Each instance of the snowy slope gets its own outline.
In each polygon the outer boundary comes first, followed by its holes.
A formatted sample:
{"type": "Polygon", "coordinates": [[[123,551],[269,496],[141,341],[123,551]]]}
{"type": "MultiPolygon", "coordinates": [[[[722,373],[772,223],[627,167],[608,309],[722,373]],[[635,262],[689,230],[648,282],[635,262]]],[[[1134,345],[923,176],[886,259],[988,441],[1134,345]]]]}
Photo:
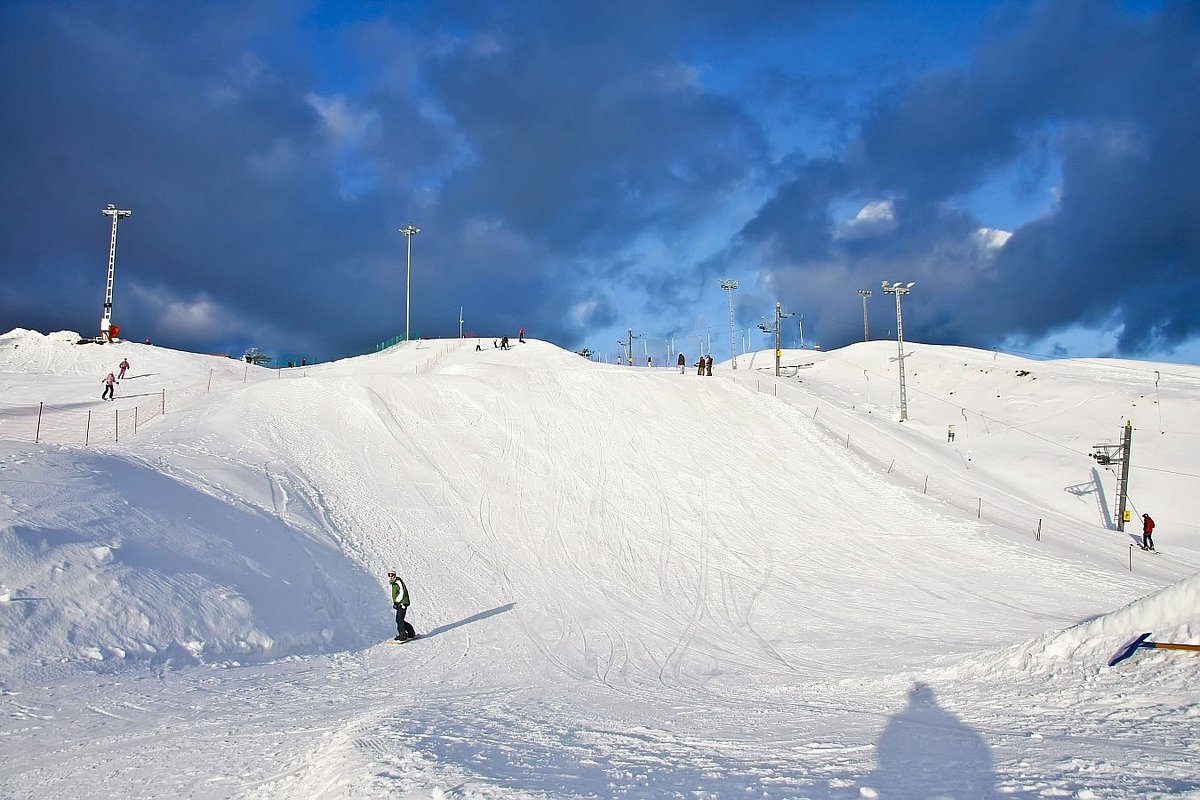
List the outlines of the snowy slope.
{"type": "Polygon", "coordinates": [[[910,421],[895,422],[895,344],[868,343],[833,353],[785,352],[785,377],[776,382],[766,354],[710,378],[594,364],[543,342],[476,351],[473,340],[421,342],[334,364],[278,371],[140,345],[76,346],[71,335],[15,331],[0,339],[0,378],[9,388],[0,423],[0,666],[8,721],[0,783],[5,795],[338,797],[345,796],[903,796],[1182,794],[1198,790],[1196,705],[1187,654],[1147,651],[1112,669],[1102,665],[1123,640],[1144,631],[1196,642],[1200,535],[1187,486],[1197,375],[1175,365],[1027,362],[966,349],[913,345],[906,360],[910,421]],[[1093,443],[1114,437],[1140,402],[1150,417],[1135,438],[1134,508],[1154,510],[1163,555],[1129,552],[1130,536],[1111,530],[1111,479],[1086,456],[1093,443]],[[117,441],[30,441],[28,404],[54,405],[62,432],[89,410],[98,422],[158,395],[159,412],[117,441]],[[379,643],[392,629],[382,573],[393,566],[410,580],[420,641],[400,647],[379,643]],[[99,402],[98,379],[126,354],[134,365],[138,397],[99,402]],[[1138,703],[1121,702],[1133,679],[1150,690],[1138,703]],[[917,749],[911,730],[933,736],[917,749]],[[1146,732],[1160,745],[1139,751],[1146,732]]]}

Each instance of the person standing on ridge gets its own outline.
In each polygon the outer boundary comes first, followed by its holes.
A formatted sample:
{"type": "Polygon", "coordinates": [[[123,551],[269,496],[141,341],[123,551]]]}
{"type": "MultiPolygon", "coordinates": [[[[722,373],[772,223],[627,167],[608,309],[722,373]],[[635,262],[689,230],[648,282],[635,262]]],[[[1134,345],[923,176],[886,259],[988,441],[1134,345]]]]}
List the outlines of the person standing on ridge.
{"type": "Polygon", "coordinates": [[[119,366],[119,373],[117,377],[118,380],[124,380],[127,370],[131,367],[127,359],[123,359],[118,366],[119,366]]]}
{"type": "Polygon", "coordinates": [[[101,399],[104,400],[114,400],[114,387],[117,381],[113,373],[110,371],[102,381],[105,385],[101,399]]]}
{"type": "Polygon", "coordinates": [[[525,328],[521,328],[519,331],[519,341],[520,343],[524,343],[525,328]]]}
{"type": "Polygon", "coordinates": [[[396,614],[396,622],[398,633],[394,640],[404,642],[417,637],[412,625],[406,621],[405,617],[410,603],[410,599],[406,584],[395,572],[388,572],[388,579],[390,584],[392,601],[396,614]]]}
{"type": "Polygon", "coordinates": [[[680,353],[677,360],[677,364],[679,368],[681,374],[685,374],[686,364],[686,359],[684,354],[680,353]]]}
{"type": "Polygon", "coordinates": [[[1155,523],[1148,513],[1143,513],[1143,542],[1142,547],[1146,550],[1154,551],[1154,545],[1152,537],[1153,531],[1155,527],[1155,523]]]}
{"type": "Polygon", "coordinates": [[[705,356],[705,362],[706,376],[712,376],[713,357],[710,355],[705,356]]]}

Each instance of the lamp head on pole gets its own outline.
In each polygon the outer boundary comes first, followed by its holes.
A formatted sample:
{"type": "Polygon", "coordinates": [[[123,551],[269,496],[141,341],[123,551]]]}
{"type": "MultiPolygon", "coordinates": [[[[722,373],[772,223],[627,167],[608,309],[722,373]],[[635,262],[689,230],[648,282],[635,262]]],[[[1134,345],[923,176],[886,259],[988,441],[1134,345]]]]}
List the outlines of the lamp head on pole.
{"type": "Polygon", "coordinates": [[[889,285],[886,280],[882,282],[883,292],[899,296],[910,293],[912,287],[915,286],[915,282],[910,282],[906,284],[897,281],[889,285]]]}
{"type": "Polygon", "coordinates": [[[410,223],[407,227],[399,229],[399,232],[403,233],[406,237],[410,237],[415,235],[420,232],[420,229],[415,227],[410,223]]]}

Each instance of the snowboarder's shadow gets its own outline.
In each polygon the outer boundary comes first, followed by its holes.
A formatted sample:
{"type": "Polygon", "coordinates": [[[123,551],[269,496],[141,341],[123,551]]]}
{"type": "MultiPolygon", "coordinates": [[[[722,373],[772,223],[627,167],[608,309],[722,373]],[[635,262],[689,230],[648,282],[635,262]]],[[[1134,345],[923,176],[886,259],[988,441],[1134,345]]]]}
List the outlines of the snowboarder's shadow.
{"type": "Polygon", "coordinates": [[[939,706],[933,691],[927,684],[916,683],[910,691],[906,708],[890,720],[877,745],[877,768],[866,780],[867,785],[877,791],[879,797],[944,797],[980,799],[998,797],[990,752],[983,738],[953,715],[939,706]]]}
{"type": "Polygon", "coordinates": [[[485,611],[480,612],[458,621],[440,626],[425,633],[420,634],[420,638],[430,638],[460,627],[480,621],[511,610],[515,607],[516,603],[510,603],[485,611]]]}

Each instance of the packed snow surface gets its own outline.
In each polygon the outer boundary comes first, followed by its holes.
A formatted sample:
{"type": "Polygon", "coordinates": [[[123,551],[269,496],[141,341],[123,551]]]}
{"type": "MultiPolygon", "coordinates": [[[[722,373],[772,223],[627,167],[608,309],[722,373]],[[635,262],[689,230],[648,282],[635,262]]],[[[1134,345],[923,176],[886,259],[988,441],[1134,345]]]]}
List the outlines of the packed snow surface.
{"type": "Polygon", "coordinates": [[[772,351],[717,365],[713,373],[600,365],[535,339],[501,351],[488,340],[426,340],[335,363],[278,370],[134,343],[78,344],[77,334],[14,330],[0,337],[0,790],[4,798],[652,798],[1029,798],[1200,797],[1200,653],[1145,647],[1111,668],[1107,660],[1140,633],[1159,643],[1200,644],[1200,529],[1196,515],[1200,368],[1113,360],[1030,361],[986,351],[906,344],[906,421],[901,419],[896,343],[874,341],[831,352],[784,351],[778,378],[772,351]],[[418,640],[398,646],[385,573],[395,568],[408,582],[418,640]],[[1103,465],[1091,453],[1116,453],[1130,420],[1129,523],[1117,530],[1119,459],[1103,465]],[[124,357],[132,364],[113,402],[100,400],[101,380],[124,357]],[[1142,512],[1155,518],[1158,554],[1139,550],[1142,512]]]}

